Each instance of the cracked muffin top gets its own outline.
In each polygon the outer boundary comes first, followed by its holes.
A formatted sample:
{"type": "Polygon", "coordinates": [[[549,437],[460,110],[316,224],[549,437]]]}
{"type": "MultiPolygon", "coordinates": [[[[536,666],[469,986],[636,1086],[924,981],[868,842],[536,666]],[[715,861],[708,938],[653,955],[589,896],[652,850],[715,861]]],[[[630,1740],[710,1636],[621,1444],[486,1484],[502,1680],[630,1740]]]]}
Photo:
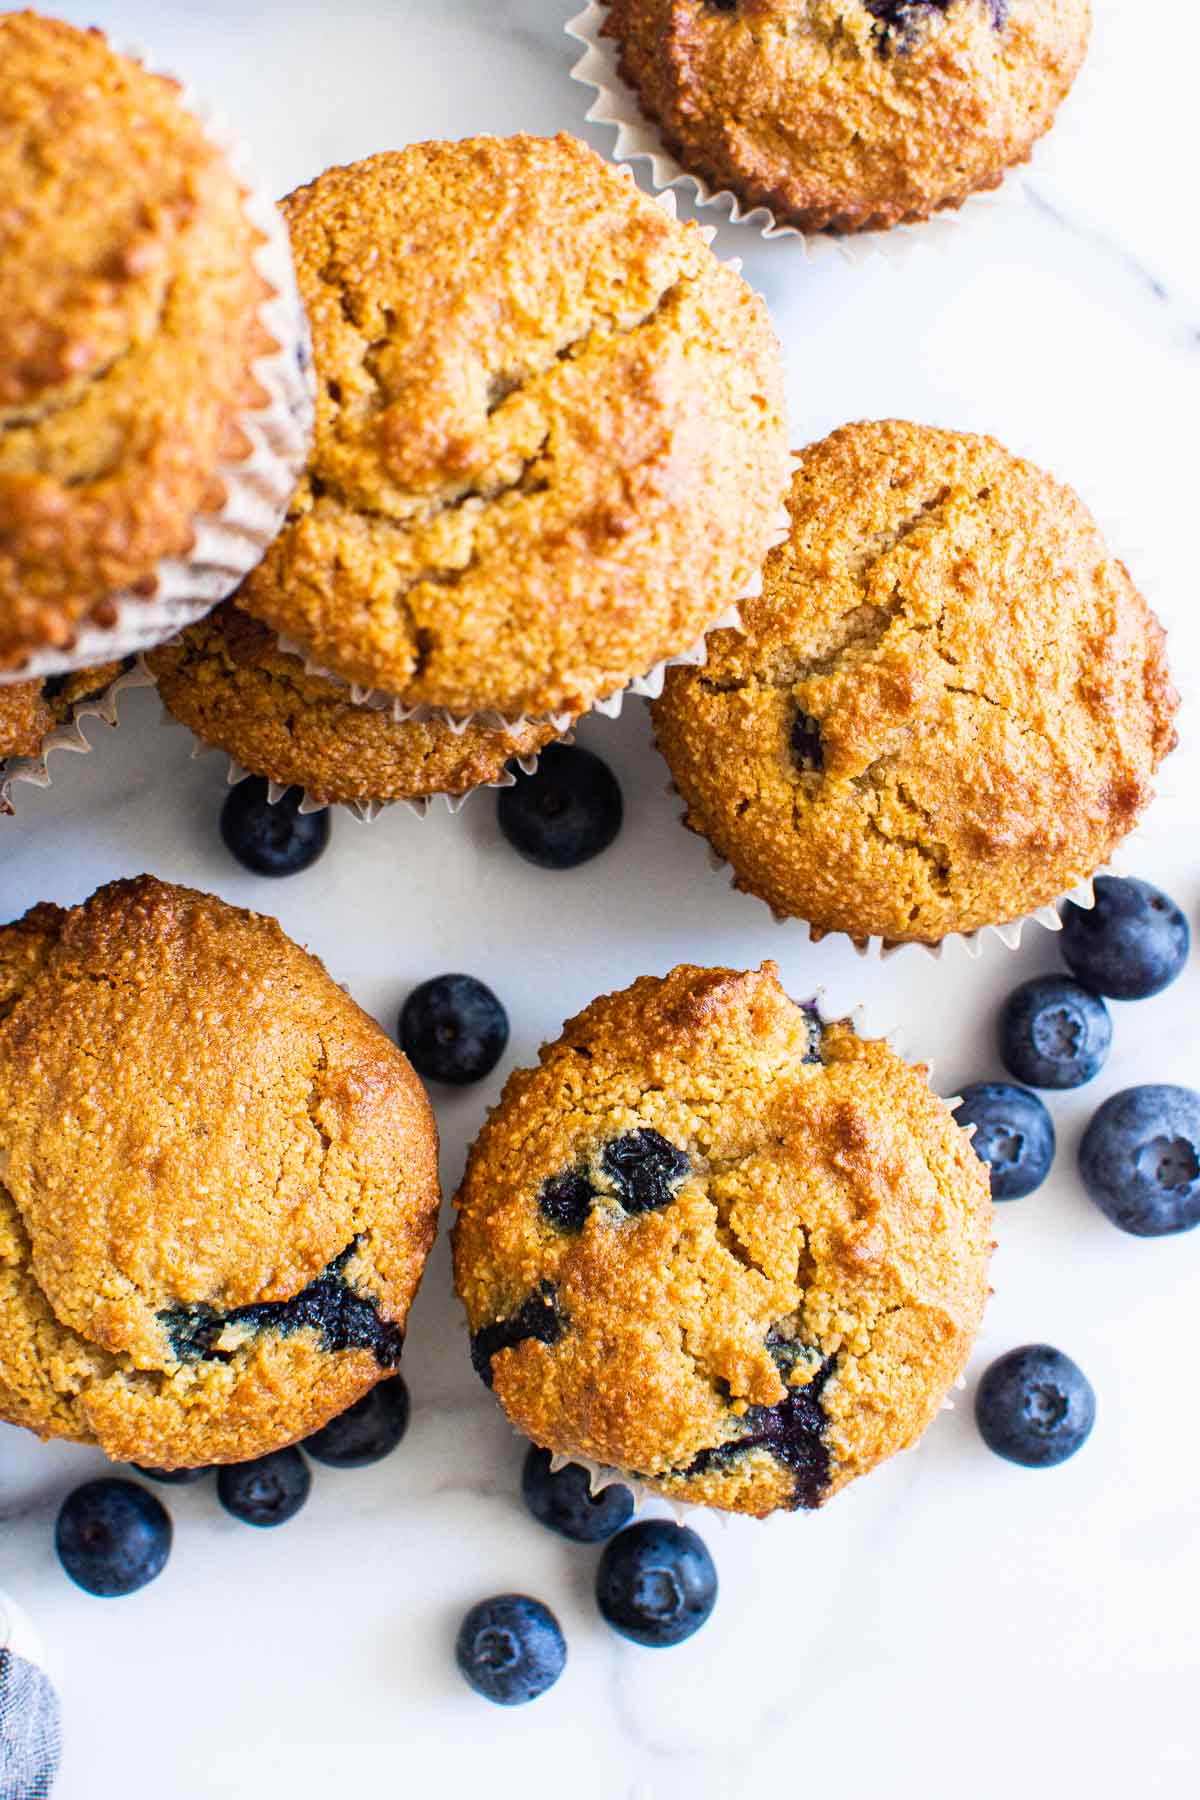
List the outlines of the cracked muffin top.
{"type": "Polygon", "coordinates": [[[894,421],[849,425],[804,452],[791,489],[791,536],[767,559],[762,597],[742,608],[746,634],[715,633],[705,669],[671,671],[653,716],[656,739],[687,807],[685,819],[734,869],[737,885],[822,932],[928,943],[1025,916],[1069,891],[1104,863],[1153,797],[1152,775],[1173,744],[1177,696],[1169,680],[1163,631],[1075,493],[990,439],[894,421]]]}
{"type": "Polygon", "coordinates": [[[39,756],[48,735],[72,718],[75,705],[101,695],[121,673],[122,663],[114,663],[77,671],[67,676],[51,677],[0,688],[0,771],[7,758],[39,756]]]}
{"type": "Polygon", "coordinates": [[[18,11],[0,16],[0,430],[0,670],[18,671],[35,648],[70,646],[81,624],[112,625],[112,594],[134,587],[152,595],[157,562],[188,553],[197,515],[223,505],[217,465],[245,452],[237,414],[263,401],[253,377],[252,360],[274,347],[257,317],[266,286],[254,266],[258,237],[244,215],[241,191],[225,160],[178,100],[178,85],[111,51],[102,35],[18,11]]]}
{"type": "Polygon", "coordinates": [[[165,1468],[250,1459],[303,1437],[359,1398],[398,1361],[405,1318],[434,1234],[438,1199],[435,1123],[422,1088],[405,1057],[275,921],[146,876],[109,885],[69,912],[44,904],[0,931],[0,1417],[48,1435],[99,1444],[112,1459],[165,1468]]]}
{"type": "Polygon", "coordinates": [[[306,672],[302,659],[280,649],[274,633],[243,610],[227,603],[145,658],[166,707],[204,741],[227,752],[250,773],[306,790],[314,800],[350,803],[418,801],[437,795],[461,797],[479,785],[499,783],[510,760],[530,759],[559,734],[552,724],[524,721],[510,728],[475,722],[458,731],[439,718],[396,720],[392,708],[355,704],[347,686],[306,672]]]}
{"type": "Polygon", "coordinates": [[[1047,131],[1084,58],[1090,30],[1089,0],[610,0],[605,32],[620,43],[620,71],[684,167],[805,231],[852,231],[890,226],[960,205],[971,192],[998,186],[1007,168],[1027,159],[1036,140],[1047,131]]]}
{"type": "Polygon", "coordinates": [[[584,710],[668,656],[688,649],[751,579],[773,535],[788,473],[780,354],[763,302],[710,252],[696,227],[680,224],[580,141],[523,137],[420,144],[328,172],[283,203],[313,334],[318,390],[315,445],[286,527],[238,597],[244,606],[340,677],[463,717],[490,710],[507,718],[584,710]]]}
{"type": "Polygon", "coordinates": [[[517,1428],[547,1450],[615,1468],[671,1498],[762,1516],[780,1508],[813,1507],[923,1433],[965,1363],[985,1307],[992,1218],[988,1175],[921,1068],[786,996],[769,962],[752,974],[684,966],[593,1002],[542,1055],[539,1068],[514,1072],[472,1151],[456,1205],[454,1277],[467,1314],[475,1366],[517,1428]]]}

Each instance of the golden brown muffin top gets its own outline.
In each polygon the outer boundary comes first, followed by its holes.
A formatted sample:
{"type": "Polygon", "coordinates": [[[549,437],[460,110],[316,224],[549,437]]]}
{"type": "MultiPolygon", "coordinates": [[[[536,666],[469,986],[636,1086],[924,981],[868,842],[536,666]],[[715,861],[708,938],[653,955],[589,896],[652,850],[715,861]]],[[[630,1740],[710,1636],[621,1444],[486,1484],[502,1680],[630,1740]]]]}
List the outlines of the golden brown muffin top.
{"type": "Polygon", "coordinates": [[[112,593],[134,586],[152,593],[156,564],[190,549],[196,515],[223,504],[217,464],[246,452],[237,414],[264,401],[252,375],[251,361],[273,347],[257,315],[266,287],[252,264],[259,238],[244,216],[242,193],[221,155],[177,98],[177,85],[112,52],[102,35],[20,11],[0,16],[0,559],[0,669],[19,669],[34,648],[70,645],[81,623],[112,624],[112,593]]]}
{"type": "Polygon", "coordinates": [[[746,634],[714,633],[705,669],[671,671],[654,715],[656,738],[687,806],[686,820],[733,866],[740,886],[822,932],[929,942],[1024,916],[1069,891],[1107,859],[1153,798],[1152,775],[1175,741],[1176,694],[1170,683],[1162,629],[1075,492],[986,438],[893,421],[849,425],[804,452],[790,495],[791,535],[767,560],[762,597],[742,608],[746,634]]]}
{"type": "Polygon", "coordinates": [[[487,709],[505,716],[581,711],[695,641],[746,584],[767,549],[787,475],[780,355],[763,302],[709,251],[695,226],[680,224],[578,140],[521,137],[421,144],[328,172],[284,202],[303,296],[312,326],[318,389],[315,445],[287,526],[242,591],[242,603],[341,677],[464,717],[487,709]]]}
{"type": "Polygon", "coordinates": [[[940,208],[958,206],[972,191],[997,186],[1008,166],[1026,160],[1035,141],[1048,129],[1083,60],[1090,29],[1090,0],[731,0],[610,0],[605,31],[620,42],[620,69],[683,166],[804,230],[856,231],[926,217],[940,208]]]}
{"type": "Polygon", "coordinates": [[[0,688],[0,765],[9,757],[37,757],[48,735],[70,719],[77,704],[101,695],[121,673],[122,663],[117,662],[74,672],[63,677],[51,677],[0,688]]]}
{"type": "Polygon", "coordinates": [[[673,1497],[761,1516],[780,1507],[813,1506],[923,1433],[964,1364],[980,1322],[987,1290],[992,1208],[988,1175],[919,1067],[787,997],[770,962],[753,974],[684,966],[593,1002],[542,1054],[539,1068],[514,1072],[472,1151],[457,1203],[453,1266],[472,1335],[472,1359],[518,1429],[550,1451],[615,1467],[673,1497]]]}
{"type": "Polygon", "coordinates": [[[403,1055],[275,921],[147,876],[108,885],[70,912],[42,905],[0,932],[0,1417],[50,1435],[97,1443],[113,1458],[164,1467],[249,1459],[302,1437],[366,1392],[398,1359],[404,1321],[434,1234],[438,1199],[435,1126],[423,1089],[403,1055]]]}
{"type": "Polygon", "coordinates": [[[281,650],[270,629],[228,602],[145,659],[167,708],[204,741],[227,752],[251,773],[288,786],[304,787],[312,798],[328,802],[362,803],[425,799],[433,795],[462,796],[481,785],[499,781],[509,760],[530,758],[559,734],[550,723],[523,723],[509,730],[475,723],[458,732],[439,719],[396,721],[391,709],[355,704],[347,686],[305,672],[303,660],[281,650]]]}

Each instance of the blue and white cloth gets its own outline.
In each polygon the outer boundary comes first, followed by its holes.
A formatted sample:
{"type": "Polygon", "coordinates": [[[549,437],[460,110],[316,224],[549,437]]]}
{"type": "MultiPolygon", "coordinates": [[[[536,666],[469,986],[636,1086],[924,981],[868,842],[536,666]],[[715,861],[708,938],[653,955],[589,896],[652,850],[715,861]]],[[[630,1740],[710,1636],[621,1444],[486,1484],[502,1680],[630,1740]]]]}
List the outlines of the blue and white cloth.
{"type": "Polygon", "coordinates": [[[61,1709],[57,1691],[35,1659],[38,1653],[27,1619],[0,1593],[0,1800],[49,1800],[61,1760],[61,1709]]]}

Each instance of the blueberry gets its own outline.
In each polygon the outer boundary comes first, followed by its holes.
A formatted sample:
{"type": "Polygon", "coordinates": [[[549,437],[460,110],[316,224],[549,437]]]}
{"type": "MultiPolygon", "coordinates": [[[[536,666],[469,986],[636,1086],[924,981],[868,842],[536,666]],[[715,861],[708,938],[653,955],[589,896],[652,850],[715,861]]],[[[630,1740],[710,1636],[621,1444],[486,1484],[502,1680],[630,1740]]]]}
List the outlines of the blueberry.
{"type": "Polygon", "coordinates": [[[530,1512],[539,1522],[563,1536],[578,1542],[593,1543],[605,1540],[626,1525],[634,1510],[633,1496],[627,1488],[614,1483],[593,1495],[588,1472],[578,1464],[569,1463],[554,1473],[551,1469],[551,1454],[545,1450],[531,1445],[523,1465],[521,1486],[523,1498],[530,1512]]]}
{"type": "Polygon", "coordinates": [[[975,1411],[978,1428],[987,1446],[999,1456],[1028,1468],[1051,1468],[1075,1454],[1090,1435],[1095,1419],[1095,1396],[1090,1383],[1075,1363],[1062,1352],[1042,1343],[1015,1348],[992,1363],[985,1372],[976,1393],[975,1411]]]}
{"type": "Polygon", "coordinates": [[[543,1183],[538,1196],[539,1209],[548,1221],[563,1232],[576,1232],[582,1230],[588,1218],[595,1193],[586,1170],[576,1169],[549,1178],[543,1183]]]}
{"type": "Polygon", "coordinates": [[[1006,1068],[1017,1080],[1037,1088],[1070,1089],[1090,1081],[1104,1065],[1111,1043],[1111,1021],[1103,1001],[1076,982],[1061,976],[1043,976],[1024,982],[1009,995],[1002,1010],[1000,1025],[1000,1056],[1006,1068]]]}
{"type": "Polygon", "coordinates": [[[304,1449],[310,1456],[327,1465],[347,1469],[359,1468],[379,1461],[396,1448],[406,1432],[410,1414],[409,1394],[402,1375],[396,1375],[379,1383],[350,1407],[304,1441],[304,1449]]]}
{"type": "Polygon", "coordinates": [[[1065,962],[1077,980],[1094,993],[1122,1000],[1138,1000],[1161,992],[1179,976],[1188,957],[1190,936],[1187,919],[1175,902],[1149,883],[1133,878],[1098,877],[1094,883],[1095,904],[1090,910],[1067,901],[1062,913],[1061,951],[1065,962]]]}
{"type": "Polygon", "coordinates": [[[704,1541],[691,1529],[656,1520],[631,1525],[610,1541],[602,1554],[596,1578],[597,1601],[602,1615],[616,1631],[648,1647],[668,1647],[682,1642],[700,1628],[712,1613],[717,1594],[717,1573],[704,1541]]]}
{"type": "Polygon", "coordinates": [[[664,1208],[671,1203],[679,1186],[690,1170],[689,1158],[655,1130],[646,1128],[610,1141],[601,1154],[601,1168],[613,1183],[621,1204],[627,1213],[637,1213],[664,1208]]]}
{"type": "Polygon", "coordinates": [[[243,1522],[258,1527],[274,1527],[291,1519],[307,1501],[312,1477],[305,1459],[296,1448],[285,1448],[251,1461],[220,1467],[217,1478],[218,1497],[226,1510],[243,1522]]]}
{"type": "Polygon", "coordinates": [[[224,843],[235,859],[254,874],[272,877],[293,875],[311,867],[325,851],[331,834],[328,810],[304,814],[298,810],[303,797],[300,788],[289,789],[275,805],[268,802],[268,782],[256,777],[243,780],[231,789],[220,814],[220,831],[224,843]]]}
{"type": "Polygon", "coordinates": [[[1110,1097],[1095,1113],[1085,1133],[1078,1153],[1082,1178],[1089,1195],[1105,1216],[1126,1232],[1143,1237],[1157,1237],[1187,1231],[1200,1224],[1200,1093],[1177,1085],[1150,1084],[1126,1089],[1110,1097]]]}
{"type": "Polygon", "coordinates": [[[399,1043],[419,1073],[426,1079],[461,1086],[482,1079],[494,1069],[504,1052],[509,1036],[509,1022],[505,1009],[493,991],[483,983],[466,974],[446,974],[425,981],[410,993],[400,1013],[399,1043]]]}
{"type": "Polygon", "coordinates": [[[524,1595],[504,1594],[477,1603],[464,1617],[457,1636],[455,1654],[458,1666],[468,1684],[483,1697],[505,1707],[530,1702],[555,1685],[567,1661],[565,1640],[555,1615],[541,1603],[524,1595]]]}
{"type": "Polygon", "coordinates": [[[537,769],[532,775],[517,774],[515,785],[498,793],[499,827],[514,849],[524,858],[542,868],[557,870],[573,868],[600,854],[616,839],[622,823],[623,807],[621,791],[615,777],[602,759],[579,747],[551,743],[541,754],[537,769]]]}
{"type": "Polygon", "coordinates": [[[983,1082],[967,1085],[953,1116],[962,1127],[976,1126],[971,1147],[989,1169],[992,1197],[996,1202],[1023,1198],[1038,1188],[1047,1177],[1055,1154],[1056,1141],[1053,1123],[1044,1103],[1028,1089],[1002,1082],[983,1082]]]}
{"type": "Polygon", "coordinates": [[[209,1467],[181,1468],[170,1470],[162,1470],[134,1464],[139,1474],[158,1483],[170,1485],[189,1485],[204,1479],[212,1472],[209,1467]]]}
{"type": "Polygon", "coordinates": [[[74,1490],[63,1503],[56,1523],[55,1546],[64,1570],[76,1584],[91,1594],[104,1597],[124,1596],[138,1590],[160,1575],[168,1559],[173,1539],[170,1515],[155,1496],[139,1485],[119,1478],[101,1478],[86,1483],[74,1490]]]}
{"type": "Polygon", "coordinates": [[[492,1358],[504,1349],[513,1348],[530,1338],[551,1346],[559,1341],[569,1322],[559,1308],[556,1284],[544,1278],[536,1291],[528,1295],[516,1313],[482,1328],[472,1336],[470,1354],[474,1369],[487,1386],[493,1386],[492,1358]]]}

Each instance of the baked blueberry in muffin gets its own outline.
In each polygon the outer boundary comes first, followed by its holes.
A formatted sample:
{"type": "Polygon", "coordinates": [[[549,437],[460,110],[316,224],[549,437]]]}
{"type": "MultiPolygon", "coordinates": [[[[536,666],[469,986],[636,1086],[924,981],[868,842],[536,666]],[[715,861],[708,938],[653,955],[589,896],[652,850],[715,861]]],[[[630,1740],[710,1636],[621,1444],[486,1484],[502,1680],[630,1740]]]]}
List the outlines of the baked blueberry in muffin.
{"type": "Polygon", "coordinates": [[[983,1311],[992,1238],[988,1174],[920,1069],[905,1064],[890,1048],[787,998],[770,963],[754,974],[685,966],[594,1002],[542,1051],[539,1067],[514,1073],[472,1151],[456,1204],[454,1275],[468,1317],[474,1364],[517,1428],[549,1452],[614,1469],[665,1495],[761,1516],[780,1508],[812,1508],[923,1432],[964,1364],[983,1311]]]}

